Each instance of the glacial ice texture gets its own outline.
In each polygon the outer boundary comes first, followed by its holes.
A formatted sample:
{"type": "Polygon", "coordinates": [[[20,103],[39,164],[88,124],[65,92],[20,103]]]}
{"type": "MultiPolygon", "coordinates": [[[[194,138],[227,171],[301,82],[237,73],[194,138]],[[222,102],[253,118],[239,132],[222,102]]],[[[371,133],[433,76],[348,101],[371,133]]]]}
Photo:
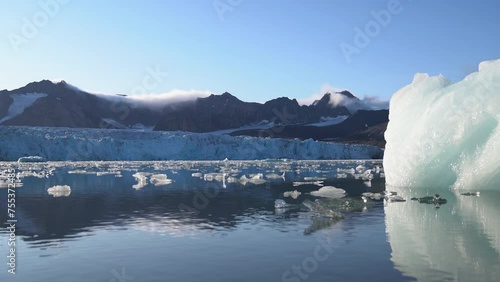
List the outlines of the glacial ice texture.
{"type": "Polygon", "coordinates": [[[497,189],[500,181],[500,60],[481,62],[478,72],[472,73],[459,82],[451,83],[442,75],[431,77],[426,74],[416,74],[412,83],[396,92],[390,102],[389,124],[385,136],[387,142],[384,158],[385,175],[387,183],[392,186],[422,188],[446,188],[451,187],[462,190],[497,189]]]}
{"type": "Polygon", "coordinates": [[[15,161],[22,157],[29,156],[39,156],[49,161],[109,161],[122,160],[126,161],[159,160],[222,160],[226,158],[233,160],[288,159],[310,160],[321,159],[370,159],[382,157],[382,150],[374,146],[337,144],[328,142],[317,142],[310,139],[305,141],[246,137],[234,137],[226,135],[189,133],[183,132],[148,132],[131,130],[85,129],[18,127],[0,126],[0,161],[15,161]]]}

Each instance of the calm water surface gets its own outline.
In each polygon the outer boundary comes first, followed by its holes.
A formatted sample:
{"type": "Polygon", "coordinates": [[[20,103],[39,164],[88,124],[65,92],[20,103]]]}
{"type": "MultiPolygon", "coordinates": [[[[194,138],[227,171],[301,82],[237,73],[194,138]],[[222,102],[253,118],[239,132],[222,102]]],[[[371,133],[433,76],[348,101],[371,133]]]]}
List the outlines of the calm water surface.
{"type": "MultiPolygon", "coordinates": [[[[5,227],[0,232],[0,252],[3,258],[0,281],[314,281],[500,281],[500,223],[498,219],[500,194],[493,190],[482,192],[480,197],[465,197],[453,192],[441,193],[449,202],[438,208],[409,200],[413,196],[423,196],[436,192],[428,190],[412,191],[401,188],[386,188],[407,198],[408,202],[396,203],[373,202],[358,210],[343,212],[341,220],[307,208],[303,201],[322,199],[308,194],[326,185],[345,189],[349,197],[342,201],[359,202],[359,195],[365,191],[380,192],[386,190],[381,161],[280,161],[257,162],[102,162],[23,164],[1,163],[0,170],[15,168],[20,175],[23,186],[16,189],[16,275],[8,274],[9,234],[5,227]],[[57,185],[68,185],[72,190],[48,193],[47,189],[57,185]],[[285,191],[301,191],[297,199],[283,196],[285,191]],[[286,200],[288,207],[275,208],[275,199],[286,200]]],[[[7,222],[7,188],[0,190],[0,221],[7,222]]]]}

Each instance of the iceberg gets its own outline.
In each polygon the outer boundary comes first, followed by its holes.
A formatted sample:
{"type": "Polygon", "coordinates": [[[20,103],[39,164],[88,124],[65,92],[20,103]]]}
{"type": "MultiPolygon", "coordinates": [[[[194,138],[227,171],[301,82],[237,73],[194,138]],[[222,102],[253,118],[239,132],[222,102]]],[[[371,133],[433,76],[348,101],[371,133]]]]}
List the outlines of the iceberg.
{"type": "Polygon", "coordinates": [[[302,193],[296,190],[292,191],[290,191],[284,192],[283,196],[286,197],[292,197],[293,199],[297,199],[302,193]]]}
{"type": "Polygon", "coordinates": [[[156,186],[164,186],[172,183],[173,181],[172,179],[168,179],[167,175],[165,174],[155,174],[151,176],[150,179],[151,184],[155,185],[156,186]]]}
{"type": "Polygon", "coordinates": [[[57,185],[59,186],[55,186],[48,188],[47,193],[48,191],[48,194],[53,196],[54,197],[66,197],[70,196],[71,192],[71,190],[70,186],[66,185],[57,185]]]}
{"type": "Polygon", "coordinates": [[[133,189],[138,190],[142,189],[143,188],[148,185],[147,178],[147,177],[151,175],[151,173],[142,172],[138,172],[132,175],[134,178],[138,183],[132,186],[133,189]]]}
{"type": "Polygon", "coordinates": [[[383,162],[387,184],[396,187],[473,190],[482,189],[497,189],[500,182],[500,111],[500,60],[481,62],[478,71],[469,75],[459,82],[453,83],[441,75],[432,77],[426,74],[416,74],[412,83],[401,89],[392,96],[390,103],[389,124],[384,136],[387,142],[383,162]]]}
{"type": "Polygon", "coordinates": [[[312,191],[310,194],[314,196],[321,197],[336,199],[342,198],[346,196],[346,191],[342,189],[331,186],[325,186],[316,191],[312,191]]]}

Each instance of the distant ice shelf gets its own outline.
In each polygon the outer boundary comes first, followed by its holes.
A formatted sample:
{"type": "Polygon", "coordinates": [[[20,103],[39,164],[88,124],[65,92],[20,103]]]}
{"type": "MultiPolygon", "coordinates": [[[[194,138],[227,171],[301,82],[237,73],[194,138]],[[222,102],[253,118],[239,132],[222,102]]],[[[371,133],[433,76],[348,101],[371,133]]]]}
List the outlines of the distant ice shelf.
{"type": "Polygon", "coordinates": [[[218,134],[177,132],[165,132],[130,130],[53,128],[0,126],[0,161],[17,161],[20,157],[33,156],[39,156],[48,161],[112,161],[129,160],[133,161],[158,160],[222,160],[226,159],[235,160],[288,159],[308,160],[323,159],[367,159],[382,158],[383,150],[375,146],[361,145],[348,145],[310,140],[306,141],[247,137],[236,137],[218,134]]]}

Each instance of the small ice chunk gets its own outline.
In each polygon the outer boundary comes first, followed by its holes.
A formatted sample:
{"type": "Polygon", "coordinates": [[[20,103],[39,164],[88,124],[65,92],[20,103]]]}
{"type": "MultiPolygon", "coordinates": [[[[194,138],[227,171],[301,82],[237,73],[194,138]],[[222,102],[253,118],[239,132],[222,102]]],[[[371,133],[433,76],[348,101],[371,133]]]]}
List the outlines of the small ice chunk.
{"type": "Polygon", "coordinates": [[[387,197],[390,202],[405,202],[406,200],[400,196],[398,195],[390,195],[387,197]]]}
{"type": "Polygon", "coordinates": [[[230,176],[228,177],[226,182],[229,183],[234,183],[238,182],[238,179],[236,177],[230,176]]]}
{"type": "Polygon", "coordinates": [[[91,172],[89,173],[88,171],[80,169],[76,169],[78,170],[74,170],[68,171],[68,174],[92,174],[91,172]]]}
{"type": "Polygon", "coordinates": [[[286,202],[284,200],[280,199],[276,199],[275,202],[275,208],[283,208],[287,206],[286,202]]]}
{"type": "Polygon", "coordinates": [[[264,174],[260,173],[255,175],[248,181],[251,183],[255,185],[260,185],[266,183],[267,181],[263,179],[263,175],[264,174]]]}
{"type": "Polygon", "coordinates": [[[353,168],[349,169],[347,169],[337,168],[337,172],[339,173],[354,174],[355,172],[355,170],[353,168]]]}
{"type": "Polygon", "coordinates": [[[54,197],[66,197],[70,196],[71,192],[71,190],[70,186],[66,185],[57,185],[59,186],[54,186],[47,189],[48,194],[53,196],[54,197]]]}
{"type": "Polygon", "coordinates": [[[260,172],[259,174],[255,174],[250,178],[248,178],[244,175],[240,177],[240,182],[242,185],[246,185],[246,183],[251,183],[255,185],[260,185],[266,183],[267,181],[263,179],[263,176],[260,172]]]}
{"type": "Polygon", "coordinates": [[[323,186],[323,181],[316,181],[312,182],[293,182],[293,186],[296,187],[296,186],[309,185],[323,186]]]}
{"type": "Polygon", "coordinates": [[[345,197],[346,193],[346,191],[342,189],[334,187],[335,186],[325,186],[316,191],[314,191],[310,193],[311,195],[320,197],[333,198],[341,198],[345,197]]]}
{"type": "Polygon", "coordinates": [[[155,174],[150,177],[150,183],[156,186],[162,186],[170,184],[174,181],[173,180],[168,178],[166,174],[155,174]]]}
{"type": "Polygon", "coordinates": [[[268,179],[281,179],[285,180],[285,172],[283,172],[282,175],[281,175],[274,173],[267,174],[266,177],[268,179]]]}
{"type": "Polygon", "coordinates": [[[365,167],[362,165],[358,165],[355,170],[357,171],[355,172],[361,173],[365,171],[366,167],[365,167]]]}
{"type": "Polygon", "coordinates": [[[141,189],[147,185],[147,175],[149,175],[149,174],[141,172],[138,172],[132,175],[138,183],[132,186],[133,188],[137,190],[141,189]]]}
{"type": "Polygon", "coordinates": [[[370,192],[365,192],[361,194],[363,195],[362,196],[370,198],[375,194],[370,192]]]}
{"type": "Polygon", "coordinates": [[[288,191],[283,193],[284,197],[292,197],[293,199],[297,199],[302,193],[296,190],[294,191],[288,191]]]}
{"type": "Polygon", "coordinates": [[[304,177],[304,180],[307,181],[323,181],[327,179],[328,178],[322,177],[304,177]]]}
{"type": "Polygon", "coordinates": [[[348,177],[349,176],[345,173],[338,173],[336,177],[340,179],[344,179],[348,177]]]}

